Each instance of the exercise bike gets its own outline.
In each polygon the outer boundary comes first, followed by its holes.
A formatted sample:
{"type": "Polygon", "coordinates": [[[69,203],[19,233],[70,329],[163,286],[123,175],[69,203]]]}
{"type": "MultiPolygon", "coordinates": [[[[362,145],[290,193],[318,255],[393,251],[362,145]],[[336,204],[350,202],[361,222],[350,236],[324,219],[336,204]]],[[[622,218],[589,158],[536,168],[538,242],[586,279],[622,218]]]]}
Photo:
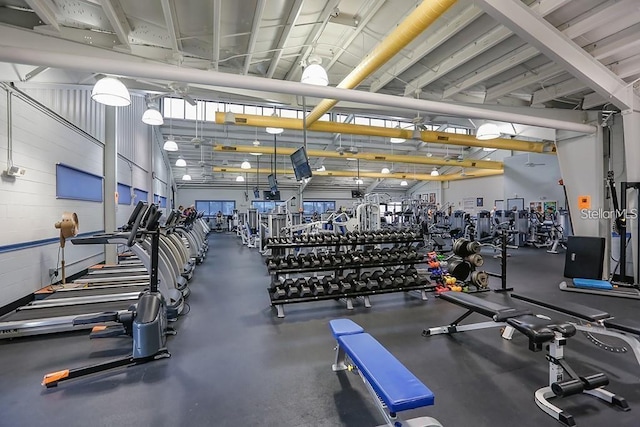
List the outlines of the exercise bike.
{"type": "Polygon", "coordinates": [[[158,290],[158,261],[160,230],[159,221],[161,214],[155,205],[151,205],[144,217],[139,215],[132,227],[128,243],[130,247],[136,240],[150,234],[152,238],[151,255],[151,280],[149,290],[142,293],[136,305],[130,308],[126,313],[108,312],[95,316],[82,316],[74,319],[74,324],[84,324],[114,322],[120,323],[124,331],[133,338],[133,348],[131,355],[98,364],[89,366],[62,370],[46,374],[43,379],[42,385],[48,388],[56,387],[60,382],[124,366],[131,366],[169,357],[170,353],[166,347],[166,335],[174,331],[167,327],[167,307],[163,296],[158,290]]]}

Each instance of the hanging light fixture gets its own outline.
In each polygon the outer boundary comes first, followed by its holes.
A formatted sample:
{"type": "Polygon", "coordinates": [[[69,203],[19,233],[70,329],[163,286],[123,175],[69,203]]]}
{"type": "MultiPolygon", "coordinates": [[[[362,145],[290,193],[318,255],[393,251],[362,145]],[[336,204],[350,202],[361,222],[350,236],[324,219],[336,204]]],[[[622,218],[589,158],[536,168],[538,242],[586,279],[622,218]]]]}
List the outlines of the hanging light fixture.
{"type": "MultiPolygon", "coordinates": [[[[390,140],[391,143],[402,143],[406,141],[406,139],[405,138],[397,137],[391,137],[390,140]]],[[[398,125],[394,128],[400,130],[401,130],[400,124],[398,122],[398,125]]]]}
{"type": "Polygon", "coordinates": [[[241,175],[240,175],[236,177],[235,181],[238,182],[244,182],[245,180],[243,176],[241,175]]]}
{"type": "Polygon", "coordinates": [[[117,79],[112,77],[104,77],[97,81],[93,87],[91,96],[92,100],[105,105],[121,107],[131,105],[131,100],[129,92],[125,85],[117,79]]]}
{"type": "Polygon", "coordinates": [[[408,184],[406,180],[402,180],[400,183],[400,186],[408,186],[408,184]]]}
{"type": "Polygon", "coordinates": [[[259,156],[263,155],[263,153],[257,152],[251,152],[248,154],[255,156],[259,156]]]}
{"type": "Polygon", "coordinates": [[[499,138],[501,134],[497,125],[493,123],[485,123],[477,128],[476,135],[476,139],[481,140],[487,140],[499,138]]]}
{"type": "Polygon", "coordinates": [[[170,135],[168,139],[164,142],[163,148],[165,151],[174,152],[179,150],[178,146],[173,135],[170,135]]]}
{"type": "Polygon", "coordinates": [[[251,164],[245,159],[241,164],[241,169],[249,169],[251,168],[251,164]]]}
{"type": "Polygon", "coordinates": [[[187,165],[186,161],[181,157],[180,157],[176,160],[175,165],[177,167],[186,167],[187,165]]]}
{"type": "Polygon", "coordinates": [[[433,167],[433,169],[430,174],[432,176],[438,176],[440,175],[438,169],[435,167],[433,167]]]}
{"type": "Polygon", "coordinates": [[[166,142],[164,143],[163,148],[166,151],[174,152],[179,150],[177,149],[179,149],[174,137],[173,138],[172,131],[172,102],[170,102],[170,134],[166,142]]]}
{"type": "Polygon", "coordinates": [[[257,132],[258,128],[256,126],[255,131],[255,138],[252,144],[253,144],[253,146],[257,147],[261,145],[260,140],[259,142],[257,132]]]}
{"type": "Polygon", "coordinates": [[[142,122],[148,125],[155,126],[164,125],[164,120],[158,108],[158,105],[154,102],[149,102],[147,105],[147,110],[143,114],[142,118],[142,122]]]}
{"type": "Polygon", "coordinates": [[[232,112],[226,112],[224,118],[224,124],[235,124],[235,122],[236,118],[234,113],[232,112]]]}
{"type": "Polygon", "coordinates": [[[191,181],[192,179],[192,177],[187,173],[189,172],[185,173],[182,177],[182,181],[191,181]]]}
{"type": "MultiPolygon", "coordinates": [[[[281,134],[284,130],[283,128],[273,127],[266,127],[266,132],[274,135],[281,134]]],[[[274,107],[274,111],[271,117],[275,118],[279,118],[274,107]]]]}
{"type": "Polygon", "coordinates": [[[390,169],[386,167],[383,167],[381,171],[382,174],[388,174],[390,173],[390,169]]]}
{"type": "Polygon", "coordinates": [[[328,84],[328,76],[326,71],[322,65],[322,59],[317,55],[313,54],[308,57],[307,62],[307,66],[304,68],[301,79],[301,83],[310,84],[310,85],[327,86],[328,84]]]}

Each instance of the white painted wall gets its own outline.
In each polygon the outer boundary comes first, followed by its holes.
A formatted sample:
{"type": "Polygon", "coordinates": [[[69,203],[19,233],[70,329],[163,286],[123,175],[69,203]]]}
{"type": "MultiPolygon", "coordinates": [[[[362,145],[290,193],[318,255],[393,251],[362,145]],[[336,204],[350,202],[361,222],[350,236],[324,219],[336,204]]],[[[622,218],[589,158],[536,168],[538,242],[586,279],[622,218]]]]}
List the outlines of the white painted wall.
{"type": "MultiPolygon", "coordinates": [[[[10,245],[23,245],[58,237],[60,232],[53,227],[64,211],[76,212],[79,218],[81,234],[104,230],[104,204],[95,202],[56,199],[56,163],[62,163],[103,177],[103,142],[90,135],[96,134],[104,138],[104,107],[87,102],[89,89],[47,88],[30,87],[28,92],[39,99],[17,93],[12,96],[11,124],[13,147],[13,163],[26,169],[26,175],[15,179],[0,179],[0,306],[13,302],[50,283],[49,269],[58,267],[58,242],[37,246],[17,249],[10,245]],[[47,107],[61,108],[66,117],[60,116],[47,107]]],[[[119,152],[117,168],[118,182],[148,191],[152,202],[154,193],[169,197],[170,174],[165,154],[154,140],[151,128],[139,121],[145,106],[141,98],[133,96],[132,105],[118,111],[119,124],[116,129],[119,152]],[[157,179],[156,185],[151,177],[152,161],[157,179]]],[[[65,253],[67,275],[75,274],[104,259],[103,246],[77,246],[67,242],[65,253]]],[[[0,169],[6,169],[8,139],[7,126],[7,98],[4,86],[0,91],[0,169]]],[[[116,205],[116,224],[121,225],[126,222],[135,204],[135,199],[131,205],[116,205]]]]}
{"type": "MultiPolygon", "coordinates": [[[[65,210],[78,213],[81,232],[99,231],[103,229],[103,208],[101,203],[81,201],[56,199],[56,163],[60,162],[102,176],[102,163],[103,147],[100,142],[66,124],[63,120],[38,108],[18,97],[12,96],[11,126],[13,134],[13,163],[27,170],[25,175],[14,180],[4,179],[0,180],[0,246],[37,241],[59,236],[59,231],[53,227],[65,210]]],[[[46,245],[0,253],[0,307],[30,293],[49,283],[48,269],[56,266],[58,251],[58,242],[46,245]]],[[[78,246],[68,244],[66,248],[67,274],[73,274],[100,260],[102,256],[102,247],[78,246]]],[[[0,93],[0,146],[2,150],[1,168],[6,170],[7,128],[7,106],[6,93],[3,89],[0,93]]]]}
{"type": "Polygon", "coordinates": [[[473,178],[455,181],[444,181],[442,191],[442,206],[451,205],[452,210],[464,210],[469,213],[474,214],[481,210],[490,210],[494,207],[495,200],[502,200],[504,196],[503,176],[499,175],[497,176],[473,178]],[[465,199],[475,199],[483,197],[483,206],[479,207],[475,206],[470,209],[463,209],[465,199]]]}
{"type": "Polygon", "coordinates": [[[504,198],[524,198],[525,208],[529,207],[529,202],[536,201],[557,201],[559,207],[566,208],[564,189],[558,183],[562,176],[556,155],[530,153],[515,155],[504,159],[504,198]],[[527,166],[528,163],[536,166],[527,166]]]}

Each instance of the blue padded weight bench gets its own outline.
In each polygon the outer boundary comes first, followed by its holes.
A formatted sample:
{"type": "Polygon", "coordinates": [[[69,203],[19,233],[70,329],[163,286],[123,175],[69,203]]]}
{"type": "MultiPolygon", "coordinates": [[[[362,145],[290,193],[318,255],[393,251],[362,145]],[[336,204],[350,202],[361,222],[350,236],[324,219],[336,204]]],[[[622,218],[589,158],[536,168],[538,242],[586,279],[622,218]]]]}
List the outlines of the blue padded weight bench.
{"type": "Polygon", "coordinates": [[[538,389],[534,395],[537,406],[549,415],[568,426],[576,426],[575,421],[571,415],[549,402],[549,398],[562,398],[583,393],[596,397],[625,411],[630,409],[625,399],[603,388],[610,382],[604,373],[580,376],[572,369],[564,358],[563,351],[568,339],[577,333],[575,325],[569,322],[556,321],[544,316],[533,315],[530,311],[517,309],[488,301],[473,295],[457,292],[446,292],[439,295],[439,298],[465,308],[467,312],[447,326],[432,328],[423,331],[423,336],[452,333],[500,326],[504,326],[503,338],[510,339],[515,331],[522,332],[529,340],[529,350],[537,352],[545,348],[547,352],[545,356],[549,366],[549,385],[538,389]],[[466,325],[458,324],[474,312],[491,318],[493,321],[466,325]]]}
{"type": "Polygon", "coordinates": [[[395,427],[443,427],[436,419],[429,417],[422,417],[409,420],[402,420],[397,412],[429,406],[434,404],[434,396],[432,392],[383,346],[360,326],[348,319],[334,319],[329,322],[329,326],[333,335],[337,342],[335,361],[332,367],[333,371],[351,370],[354,366],[364,382],[376,405],[386,420],[386,426],[395,427]],[[352,365],[346,361],[352,361],[352,365]]]}

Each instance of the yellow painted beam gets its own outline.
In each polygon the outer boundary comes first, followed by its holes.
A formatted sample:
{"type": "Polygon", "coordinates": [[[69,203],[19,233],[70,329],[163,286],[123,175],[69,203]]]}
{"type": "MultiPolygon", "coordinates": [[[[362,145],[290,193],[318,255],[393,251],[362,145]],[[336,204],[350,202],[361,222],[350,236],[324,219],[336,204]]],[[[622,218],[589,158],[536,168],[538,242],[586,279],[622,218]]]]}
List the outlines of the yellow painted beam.
{"type": "MultiPolygon", "coordinates": [[[[555,154],[555,146],[551,143],[544,143],[504,138],[498,138],[490,140],[477,140],[475,136],[431,131],[420,131],[420,140],[428,143],[501,149],[518,151],[555,154]]],[[[403,139],[410,140],[413,134],[413,130],[360,125],[322,121],[318,121],[307,126],[307,130],[316,132],[350,134],[355,135],[405,138],[403,139]]],[[[303,130],[303,120],[299,119],[257,115],[235,114],[235,125],[258,127],[280,127],[284,129],[303,130]]],[[[215,117],[216,124],[224,124],[224,112],[216,112],[215,117]]]]}

